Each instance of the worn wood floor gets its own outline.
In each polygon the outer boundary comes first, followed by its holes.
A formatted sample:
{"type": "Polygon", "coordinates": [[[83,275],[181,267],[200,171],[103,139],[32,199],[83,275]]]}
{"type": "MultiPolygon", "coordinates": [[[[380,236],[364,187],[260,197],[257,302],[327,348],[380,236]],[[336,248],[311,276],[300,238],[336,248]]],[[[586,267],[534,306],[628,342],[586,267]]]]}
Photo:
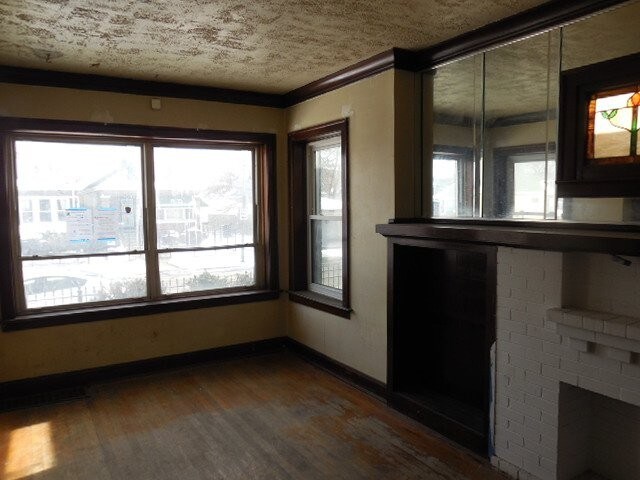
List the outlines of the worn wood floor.
{"type": "Polygon", "coordinates": [[[87,399],[0,414],[0,478],[7,479],[223,479],[375,479],[488,480],[505,478],[484,462],[432,434],[423,426],[388,408],[385,404],[358,390],[290,353],[276,354],[203,365],[93,386],[87,399]]]}

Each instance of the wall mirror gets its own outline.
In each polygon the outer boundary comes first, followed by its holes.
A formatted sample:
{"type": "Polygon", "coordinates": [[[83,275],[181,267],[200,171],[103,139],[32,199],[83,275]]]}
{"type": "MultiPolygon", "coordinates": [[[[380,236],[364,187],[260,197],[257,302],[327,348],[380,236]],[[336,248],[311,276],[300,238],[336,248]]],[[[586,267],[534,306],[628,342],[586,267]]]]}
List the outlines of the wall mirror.
{"type": "Polygon", "coordinates": [[[640,223],[640,191],[594,193],[593,189],[580,192],[564,188],[562,171],[560,177],[560,188],[556,187],[556,172],[564,153],[557,150],[564,145],[559,137],[561,79],[567,72],[640,52],[640,31],[635,20],[640,19],[640,1],[634,0],[566,26],[523,39],[440,66],[424,74],[427,94],[433,93],[426,101],[424,124],[427,169],[432,172],[431,211],[425,214],[436,218],[475,218],[521,220],[554,220],[617,223],[640,223]]]}

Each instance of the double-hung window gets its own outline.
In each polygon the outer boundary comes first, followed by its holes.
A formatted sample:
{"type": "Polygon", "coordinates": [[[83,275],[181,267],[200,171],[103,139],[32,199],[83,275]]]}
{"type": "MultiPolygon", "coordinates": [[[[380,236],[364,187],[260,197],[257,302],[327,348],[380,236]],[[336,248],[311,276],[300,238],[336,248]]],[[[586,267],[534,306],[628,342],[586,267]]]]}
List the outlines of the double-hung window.
{"type": "Polygon", "coordinates": [[[123,315],[264,299],[277,295],[277,269],[275,253],[275,193],[273,183],[274,135],[227,132],[195,132],[187,130],[49,122],[6,120],[4,134],[5,152],[4,183],[7,187],[3,200],[4,260],[9,267],[2,274],[2,302],[4,323],[34,325],[75,321],[74,312],[85,320],[107,307],[115,317],[119,306],[123,315]],[[33,206],[38,207],[37,221],[33,221],[33,206]]]}
{"type": "Polygon", "coordinates": [[[291,228],[292,236],[291,255],[290,298],[295,301],[339,315],[348,317],[350,312],[349,303],[348,251],[348,183],[347,179],[348,139],[347,121],[343,120],[290,133],[289,138],[291,210],[291,228]]]}

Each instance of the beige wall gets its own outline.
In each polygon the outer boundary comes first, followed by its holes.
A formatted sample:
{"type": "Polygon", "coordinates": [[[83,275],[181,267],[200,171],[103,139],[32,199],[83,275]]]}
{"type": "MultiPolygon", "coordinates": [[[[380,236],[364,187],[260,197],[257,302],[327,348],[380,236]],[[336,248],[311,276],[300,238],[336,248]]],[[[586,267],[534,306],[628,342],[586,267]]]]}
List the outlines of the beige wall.
{"type": "MultiPolygon", "coordinates": [[[[198,350],[281,336],[285,334],[285,299],[275,301],[187,311],[20,331],[0,333],[0,382],[198,350]]],[[[279,219],[286,219],[286,160],[283,130],[284,111],[279,109],[180,99],[162,98],[163,110],[155,111],[150,108],[150,97],[103,92],[96,92],[68,89],[0,84],[0,116],[27,117],[207,129],[252,131],[278,134],[278,171],[279,219]]],[[[286,273],[286,241],[279,244],[283,265],[280,270],[286,273]]],[[[283,241],[287,238],[286,225],[283,220],[279,225],[279,236],[283,241]]]]}
{"type": "Polygon", "coordinates": [[[394,148],[395,116],[394,93],[397,71],[388,71],[309,100],[287,109],[286,130],[293,131],[345,117],[349,117],[350,228],[350,276],[352,314],[349,320],[294,303],[289,303],[288,332],[289,336],[332,358],[381,381],[386,381],[386,342],[387,338],[386,297],[386,240],[375,232],[375,224],[386,222],[394,216],[395,197],[394,180],[394,148]]]}

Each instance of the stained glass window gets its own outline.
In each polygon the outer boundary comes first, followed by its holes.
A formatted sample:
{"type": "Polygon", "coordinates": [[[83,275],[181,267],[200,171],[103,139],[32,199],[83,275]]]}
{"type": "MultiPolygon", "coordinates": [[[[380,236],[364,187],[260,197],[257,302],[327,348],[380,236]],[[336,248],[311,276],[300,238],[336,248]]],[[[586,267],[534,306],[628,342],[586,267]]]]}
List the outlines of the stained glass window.
{"type": "Polygon", "coordinates": [[[590,163],[598,165],[640,163],[640,153],[638,142],[638,123],[640,111],[640,85],[632,85],[627,87],[595,93],[591,96],[588,115],[589,119],[587,141],[587,158],[590,163]]]}

